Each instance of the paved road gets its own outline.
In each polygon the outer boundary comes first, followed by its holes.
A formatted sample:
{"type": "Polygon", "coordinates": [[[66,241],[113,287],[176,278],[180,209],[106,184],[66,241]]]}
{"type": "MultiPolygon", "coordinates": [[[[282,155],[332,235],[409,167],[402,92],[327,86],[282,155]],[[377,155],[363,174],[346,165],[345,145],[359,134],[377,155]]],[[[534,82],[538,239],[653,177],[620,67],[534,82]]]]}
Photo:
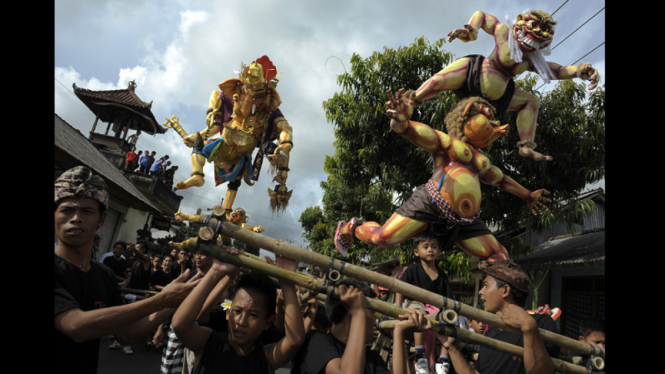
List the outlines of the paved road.
{"type": "MultiPolygon", "coordinates": [[[[132,344],[132,349],[134,353],[130,355],[125,354],[121,349],[112,350],[108,348],[112,340],[101,339],[100,347],[99,364],[97,374],[160,374],[161,354],[153,348],[149,351],[145,352],[140,351],[144,346],[146,340],[141,340],[132,344]]],[[[276,370],[276,374],[290,374],[290,368],[281,368],[276,370]]]]}

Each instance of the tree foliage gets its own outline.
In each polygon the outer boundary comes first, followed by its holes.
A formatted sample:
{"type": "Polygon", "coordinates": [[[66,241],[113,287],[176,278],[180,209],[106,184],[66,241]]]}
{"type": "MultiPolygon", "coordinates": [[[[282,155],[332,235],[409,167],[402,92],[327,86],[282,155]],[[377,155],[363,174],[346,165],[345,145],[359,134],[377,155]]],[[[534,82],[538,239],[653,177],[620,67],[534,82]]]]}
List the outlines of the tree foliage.
{"type": "MultiPolygon", "coordinates": [[[[335,155],[325,157],[324,168],[329,178],[320,183],[324,193],[322,206],[309,207],[301,214],[300,221],[311,249],[328,256],[339,257],[334,247],[333,240],[338,221],[360,216],[369,221],[385,222],[402,203],[409,198],[415,188],[428,180],[432,171],[431,155],[390,130],[385,104],[388,90],[395,92],[400,88],[415,89],[454,60],[453,55],[442,49],[444,38],[432,43],[420,37],[410,45],[396,49],[388,48],[364,58],[356,54],[352,55],[350,72],[338,76],[339,91],[323,104],[327,120],[334,126],[335,142],[335,155]]],[[[544,188],[551,192],[550,210],[539,216],[530,215],[523,200],[490,186],[482,185],[483,199],[480,216],[485,222],[503,231],[512,232],[526,228],[540,231],[554,222],[565,222],[593,205],[588,202],[569,204],[565,210],[560,205],[571,200],[588,184],[604,178],[604,90],[601,86],[587,96],[584,85],[573,81],[560,81],[552,92],[542,95],[533,89],[539,77],[530,74],[516,81],[517,86],[539,97],[541,101],[535,140],[541,153],[554,156],[554,162],[538,162],[519,156],[516,144],[519,140],[515,124],[516,112],[508,112],[498,118],[502,123],[511,123],[510,135],[495,142],[491,151],[483,151],[497,167],[529,190],[544,188]]],[[[402,264],[413,262],[412,244],[408,242],[388,248],[370,246],[356,240],[347,261],[380,261],[399,258],[402,264]]],[[[427,100],[414,113],[412,119],[445,132],[444,116],[458,99],[449,90],[427,100]]],[[[455,248],[441,258],[441,266],[451,274],[461,274],[469,281],[469,256],[455,248]]],[[[508,237],[504,243],[512,256],[529,251],[529,247],[508,237]]]]}

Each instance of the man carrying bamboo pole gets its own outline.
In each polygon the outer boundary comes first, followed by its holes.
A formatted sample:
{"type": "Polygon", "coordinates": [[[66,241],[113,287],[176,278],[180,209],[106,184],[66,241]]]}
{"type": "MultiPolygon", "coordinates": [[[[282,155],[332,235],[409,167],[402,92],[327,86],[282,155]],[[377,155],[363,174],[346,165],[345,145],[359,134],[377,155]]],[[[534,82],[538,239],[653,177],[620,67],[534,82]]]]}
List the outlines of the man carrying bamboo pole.
{"type": "Polygon", "coordinates": [[[55,363],[56,371],[95,373],[97,370],[100,338],[113,334],[120,343],[126,345],[144,337],[168,317],[199,281],[183,283],[188,273],[172,282],[159,294],[141,301],[123,305],[120,288],[111,269],[96,261],[91,261],[92,244],[96,230],[104,225],[107,213],[109,195],[105,181],[86,167],[78,166],[63,173],[55,182],[55,231],[58,243],[54,250],[55,260],[55,363]]]}
{"type": "MultiPolygon", "coordinates": [[[[293,368],[290,374],[316,374],[320,373],[331,374],[386,374],[390,372],[385,362],[377,352],[370,349],[366,344],[372,339],[375,322],[374,312],[366,307],[366,298],[376,298],[376,294],[367,283],[351,278],[345,278],[335,284],[339,290],[339,299],[330,296],[326,300],[325,309],[332,325],[328,333],[317,331],[310,331],[300,351],[294,360],[293,368]]],[[[393,373],[398,374],[406,373],[406,365],[407,359],[405,354],[404,331],[411,329],[420,331],[431,328],[433,322],[425,317],[425,312],[421,310],[407,310],[408,314],[399,316],[400,321],[395,326],[393,333],[393,373]]]]}
{"type": "Polygon", "coordinates": [[[486,331],[485,336],[497,340],[524,347],[524,355],[523,359],[503,353],[481,346],[478,358],[475,364],[475,370],[466,360],[455,343],[455,338],[449,337],[443,344],[449,355],[456,372],[460,374],[471,374],[475,373],[486,374],[520,374],[524,373],[533,374],[549,374],[554,373],[554,366],[550,357],[559,357],[559,346],[544,344],[539,332],[540,328],[558,333],[558,329],[549,315],[535,314],[530,316],[524,308],[531,283],[527,273],[517,264],[510,260],[492,262],[482,261],[478,267],[484,273],[483,287],[479,293],[484,303],[484,310],[495,314],[502,318],[507,325],[522,330],[522,335],[503,330],[492,326],[486,331]]]}
{"type": "MultiPolygon", "coordinates": [[[[275,318],[277,292],[274,283],[265,274],[255,271],[240,275],[230,296],[231,305],[226,312],[228,332],[214,332],[211,328],[199,325],[197,319],[207,298],[216,285],[226,277],[239,271],[236,266],[215,260],[197,288],[185,299],[172,318],[173,329],[185,347],[194,352],[200,359],[194,370],[198,373],[218,372],[241,373],[270,373],[285,365],[295,356],[305,337],[303,322],[294,284],[280,282],[284,299],[285,336],[275,343],[263,345],[259,338],[262,332],[269,329],[275,318]]],[[[296,271],[297,262],[277,254],[275,266],[290,271],[296,271]]]]}

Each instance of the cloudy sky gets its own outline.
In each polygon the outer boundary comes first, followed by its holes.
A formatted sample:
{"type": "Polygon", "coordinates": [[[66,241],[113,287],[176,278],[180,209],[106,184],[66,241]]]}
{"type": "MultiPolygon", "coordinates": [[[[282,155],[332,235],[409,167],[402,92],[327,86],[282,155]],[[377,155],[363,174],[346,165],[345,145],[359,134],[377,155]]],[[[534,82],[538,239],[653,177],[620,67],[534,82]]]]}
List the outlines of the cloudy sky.
{"type": "MultiPolygon", "coordinates": [[[[366,57],[387,47],[397,49],[424,35],[431,43],[446,36],[449,31],[462,27],[476,10],[482,10],[504,21],[507,15],[512,20],[525,9],[540,9],[550,12],[558,22],[551,55],[546,59],[564,65],[590,61],[601,73],[601,85],[605,79],[605,1],[595,0],[504,1],[468,0],[408,1],[398,0],[351,0],[321,1],[315,0],[193,1],[99,0],[95,1],[57,0],[55,4],[55,73],[54,90],[55,112],[87,137],[96,118],[73,93],[72,85],[93,90],[125,89],[131,79],[137,82],[136,94],[144,101],[153,102],[152,111],[158,121],[176,114],[187,133],[204,129],[209,95],[225,79],[235,78],[242,62],[249,63],[264,55],[269,56],[281,74],[277,88],[283,102],[280,109],[293,128],[294,143],[287,186],[294,191],[288,210],[279,215],[269,212],[267,189],[275,186],[265,168],[255,186],[241,185],[234,206],[244,208],[250,217],[249,224],[265,226],[268,236],[306,247],[298,219],[304,208],[321,204],[322,192],[319,183],[327,178],[323,170],[324,155],[333,155],[333,128],[326,120],[322,104],[338,91],[335,76],[349,69],[352,53],[366,57]]],[[[158,157],[167,154],[179,168],[175,180],[186,179],[191,171],[190,150],[173,130],[154,136],[142,134],[137,145],[140,150],[155,150],[158,157]]],[[[198,208],[206,209],[220,203],[226,192],[226,185],[214,187],[212,165],[206,165],[206,185],[177,192],[184,196],[180,210],[191,215],[198,208]]],[[[473,53],[489,55],[493,47],[493,37],[481,31],[476,41],[464,44],[458,40],[445,44],[443,48],[458,57],[473,53]]]]}

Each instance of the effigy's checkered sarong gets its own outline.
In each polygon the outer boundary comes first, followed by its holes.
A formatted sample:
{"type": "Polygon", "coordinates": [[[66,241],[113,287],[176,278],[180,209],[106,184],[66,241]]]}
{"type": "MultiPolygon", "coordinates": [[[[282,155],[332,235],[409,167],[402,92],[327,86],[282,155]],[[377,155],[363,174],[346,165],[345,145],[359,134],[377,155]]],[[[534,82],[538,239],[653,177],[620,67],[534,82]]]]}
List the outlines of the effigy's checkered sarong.
{"type": "Polygon", "coordinates": [[[435,186],[433,181],[431,179],[426,183],[427,190],[431,198],[433,203],[438,207],[441,212],[441,216],[450,222],[453,222],[460,225],[467,225],[472,223],[476,221],[479,217],[479,213],[470,218],[462,218],[455,212],[447,201],[443,197],[435,186]]]}

